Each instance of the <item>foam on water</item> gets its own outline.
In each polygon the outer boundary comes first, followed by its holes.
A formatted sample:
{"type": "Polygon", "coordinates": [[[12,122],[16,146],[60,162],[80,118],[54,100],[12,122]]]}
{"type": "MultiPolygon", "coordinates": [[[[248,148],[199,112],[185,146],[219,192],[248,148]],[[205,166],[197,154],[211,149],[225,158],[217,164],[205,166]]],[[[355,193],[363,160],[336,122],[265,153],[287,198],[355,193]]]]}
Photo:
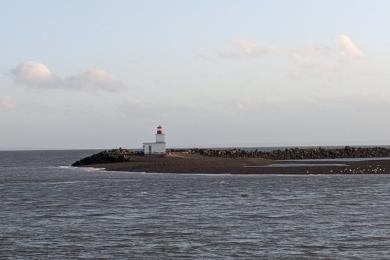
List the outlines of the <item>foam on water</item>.
{"type": "Polygon", "coordinates": [[[52,168],[64,169],[75,170],[82,170],[90,172],[97,171],[104,171],[107,169],[105,168],[88,167],[82,167],[66,166],[53,166],[52,168]]]}

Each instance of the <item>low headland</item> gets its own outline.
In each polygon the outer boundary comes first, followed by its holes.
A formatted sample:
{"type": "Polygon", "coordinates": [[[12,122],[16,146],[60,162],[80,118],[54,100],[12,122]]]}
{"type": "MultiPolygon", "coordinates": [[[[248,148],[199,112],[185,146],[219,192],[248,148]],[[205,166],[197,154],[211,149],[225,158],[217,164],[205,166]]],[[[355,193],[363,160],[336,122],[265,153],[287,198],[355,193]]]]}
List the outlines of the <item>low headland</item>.
{"type": "Polygon", "coordinates": [[[166,155],[145,155],[140,151],[124,149],[116,149],[103,151],[75,162],[72,166],[77,167],[84,167],[103,168],[109,171],[169,173],[238,174],[390,174],[390,149],[383,147],[347,147],[341,148],[290,148],[267,151],[256,149],[169,149],[166,155]]]}

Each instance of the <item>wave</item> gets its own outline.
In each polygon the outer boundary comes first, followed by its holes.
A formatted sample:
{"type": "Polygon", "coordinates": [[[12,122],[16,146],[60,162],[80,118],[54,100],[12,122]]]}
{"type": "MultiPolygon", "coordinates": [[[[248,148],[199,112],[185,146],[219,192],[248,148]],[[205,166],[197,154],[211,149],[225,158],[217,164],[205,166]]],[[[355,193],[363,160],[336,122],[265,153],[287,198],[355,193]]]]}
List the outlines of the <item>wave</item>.
{"type": "Polygon", "coordinates": [[[58,166],[53,168],[63,169],[80,170],[84,170],[89,172],[100,171],[105,171],[106,169],[107,168],[102,168],[86,167],[82,167],[66,166],[58,166]]]}

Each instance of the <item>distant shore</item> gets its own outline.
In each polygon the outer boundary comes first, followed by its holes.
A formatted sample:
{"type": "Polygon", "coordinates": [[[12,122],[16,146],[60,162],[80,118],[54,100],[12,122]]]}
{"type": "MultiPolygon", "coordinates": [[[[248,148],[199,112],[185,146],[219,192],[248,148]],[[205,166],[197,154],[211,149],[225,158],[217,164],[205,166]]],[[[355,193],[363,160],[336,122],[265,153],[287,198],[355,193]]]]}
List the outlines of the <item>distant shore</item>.
{"type": "Polygon", "coordinates": [[[108,171],[146,172],[157,173],[220,174],[390,174],[390,159],[384,158],[369,157],[365,159],[359,160],[354,157],[335,160],[331,158],[322,158],[319,160],[309,158],[301,160],[275,160],[260,158],[242,157],[202,155],[199,153],[188,151],[170,151],[166,156],[145,156],[136,152],[123,149],[117,149],[99,153],[83,159],[73,164],[73,166],[84,167],[103,168],[108,171]]]}

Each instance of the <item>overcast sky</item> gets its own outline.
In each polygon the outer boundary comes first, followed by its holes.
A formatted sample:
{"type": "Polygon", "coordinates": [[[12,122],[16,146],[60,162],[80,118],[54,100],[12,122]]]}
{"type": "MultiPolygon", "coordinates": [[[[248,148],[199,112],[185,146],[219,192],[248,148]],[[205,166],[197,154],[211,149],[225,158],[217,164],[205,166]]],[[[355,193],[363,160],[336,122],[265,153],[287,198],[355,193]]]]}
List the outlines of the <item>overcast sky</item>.
{"type": "Polygon", "coordinates": [[[0,0],[0,149],[44,149],[140,147],[142,142],[154,140],[155,127],[161,123],[166,130],[169,147],[234,146],[333,145],[390,144],[390,50],[389,17],[390,1],[338,0],[315,1],[309,0],[253,0],[135,1],[51,1],[36,1],[0,0]]]}

